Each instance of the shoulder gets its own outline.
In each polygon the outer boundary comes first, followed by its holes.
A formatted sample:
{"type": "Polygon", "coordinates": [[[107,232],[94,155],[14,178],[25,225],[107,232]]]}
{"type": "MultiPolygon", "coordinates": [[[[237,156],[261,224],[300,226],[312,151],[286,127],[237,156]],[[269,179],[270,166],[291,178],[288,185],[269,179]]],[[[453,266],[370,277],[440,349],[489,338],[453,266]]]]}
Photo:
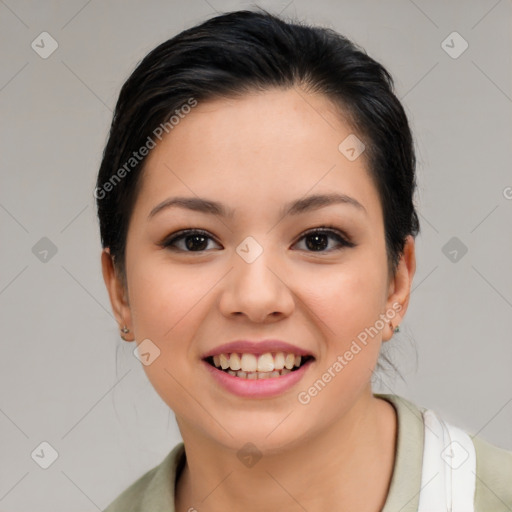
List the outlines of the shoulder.
{"type": "Polygon", "coordinates": [[[174,487],[176,476],[176,472],[184,454],[184,447],[183,442],[179,442],[163,460],[160,464],[149,470],[134,482],[126,489],[113,501],[107,507],[103,512],[141,512],[145,511],[152,512],[174,512],[174,487]]]}
{"type": "Polygon", "coordinates": [[[476,476],[475,501],[477,512],[491,510],[498,512],[512,510],[512,452],[496,446],[478,437],[473,437],[472,440],[475,448],[476,456],[476,476]]]}
{"type": "MultiPolygon", "coordinates": [[[[475,512],[510,512],[512,508],[512,452],[492,444],[477,436],[473,436],[463,429],[458,428],[471,439],[475,450],[476,467],[475,478],[475,492],[474,496],[475,512]]],[[[408,454],[415,455],[415,468],[422,465],[423,455],[419,453],[415,446],[423,446],[425,425],[423,415],[428,409],[420,406],[400,396],[392,394],[374,394],[392,403],[397,411],[400,426],[408,432],[402,432],[402,436],[413,437],[415,447],[411,443],[407,450],[408,454]]],[[[441,415],[436,415],[447,423],[445,418],[441,415]]]]}
{"type": "Polygon", "coordinates": [[[134,482],[117,497],[103,512],[129,512],[141,510],[141,500],[147,489],[149,484],[154,477],[157,471],[159,466],[156,466],[134,482]]]}

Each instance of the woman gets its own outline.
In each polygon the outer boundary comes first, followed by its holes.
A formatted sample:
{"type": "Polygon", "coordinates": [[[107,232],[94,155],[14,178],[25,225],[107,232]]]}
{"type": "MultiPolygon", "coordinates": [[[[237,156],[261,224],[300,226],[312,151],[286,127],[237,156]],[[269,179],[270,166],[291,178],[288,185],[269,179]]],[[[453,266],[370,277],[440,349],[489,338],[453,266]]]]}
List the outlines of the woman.
{"type": "Polygon", "coordinates": [[[383,343],[390,340],[407,310],[415,267],[414,240],[420,228],[413,201],[416,184],[413,142],[405,112],[393,92],[389,72],[344,37],[331,30],[286,22],[262,10],[230,12],[187,30],[157,47],[142,61],[121,89],[95,190],[103,246],[102,271],[123,340],[136,342],[138,355],[151,384],[174,413],[183,439],[159,465],[134,482],[106,511],[209,511],[346,510],[369,511],[512,510],[512,453],[475,438],[397,395],[373,394],[370,381],[383,343]]]}

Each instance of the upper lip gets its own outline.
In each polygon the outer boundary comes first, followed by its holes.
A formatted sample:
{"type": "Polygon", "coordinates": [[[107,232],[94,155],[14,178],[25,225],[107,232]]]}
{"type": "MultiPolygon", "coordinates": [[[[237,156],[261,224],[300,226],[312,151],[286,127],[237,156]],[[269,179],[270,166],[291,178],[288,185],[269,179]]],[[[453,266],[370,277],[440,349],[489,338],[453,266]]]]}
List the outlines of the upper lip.
{"type": "Polygon", "coordinates": [[[295,345],[281,340],[273,339],[267,339],[265,340],[256,341],[246,340],[239,340],[223,344],[212,349],[203,355],[202,359],[221,354],[238,353],[243,353],[260,354],[276,352],[292,353],[296,355],[307,356],[313,356],[312,353],[295,345]]]}

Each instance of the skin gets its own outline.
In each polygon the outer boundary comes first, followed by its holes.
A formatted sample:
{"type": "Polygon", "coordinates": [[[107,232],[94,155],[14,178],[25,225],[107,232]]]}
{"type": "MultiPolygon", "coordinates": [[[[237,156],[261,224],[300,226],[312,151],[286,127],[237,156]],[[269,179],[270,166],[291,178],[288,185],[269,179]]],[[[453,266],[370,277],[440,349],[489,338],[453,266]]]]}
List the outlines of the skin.
{"type": "Polygon", "coordinates": [[[280,89],[198,104],[148,156],[142,182],[129,225],[126,249],[127,290],[123,287],[107,249],[102,252],[103,274],[117,322],[130,328],[126,341],[150,339],[160,350],[160,356],[144,369],[151,383],[175,414],[186,447],[187,463],[176,485],[176,512],[186,512],[192,507],[202,511],[337,510],[380,511],[385,502],[393,470],[396,442],[397,420],[393,405],[372,395],[370,381],[382,343],[390,340],[407,309],[415,265],[414,239],[409,236],[395,276],[388,273],[381,202],[366,167],[365,154],[350,162],[337,147],[353,131],[327,98],[297,89],[280,89]],[[290,390],[275,398],[255,399],[236,397],[218,386],[200,362],[201,355],[218,345],[237,339],[261,339],[278,337],[314,353],[315,361],[301,381],[290,390]],[[402,309],[306,406],[298,402],[296,394],[309,388],[349,347],[358,334],[396,304],[402,309]],[[364,211],[347,204],[335,204],[284,218],[279,213],[283,204],[310,194],[334,192],[350,195],[364,206],[364,211]],[[149,220],[149,212],[167,197],[178,196],[210,198],[236,210],[232,218],[222,218],[177,207],[165,208],[149,220]],[[201,228],[211,234],[201,252],[187,250],[184,240],[176,243],[182,252],[159,246],[160,241],[184,228],[201,228]],[[344,247],[329,236],[327,249],[315,250],[315,240],[303,238],[304,231],[328,224],[348,234],[355,247],[344,247]],[[250,235],[263,247],[263,254],[249,264],[235,252],[238,245],[250,235]],[[257,464],[249,468],[240,463],[236,452],[250,440],[263,455],[257,464]]]}

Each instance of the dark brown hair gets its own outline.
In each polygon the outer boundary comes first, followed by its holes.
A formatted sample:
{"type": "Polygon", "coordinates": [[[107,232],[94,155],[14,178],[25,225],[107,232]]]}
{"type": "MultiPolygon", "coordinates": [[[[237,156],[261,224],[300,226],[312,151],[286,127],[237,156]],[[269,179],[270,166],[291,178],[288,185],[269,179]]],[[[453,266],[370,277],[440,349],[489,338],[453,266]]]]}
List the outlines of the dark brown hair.
{"type": "Polygon", "coordinates": [[[415,158],[412,136],[403,107],[393,92],[393,81],[386,69],[345,37],[331,29],[290,22],[260,9],[256,11],[239,11],[222,14],[184,31],[153,49],[138,65],[121,89],[99,171],[95,192],[103,247],[109,247],[118,271],[125,281],[125,249],[128,226],[139,186],[145,158],[138,153],[139,148],[154,146],[158,127],[165,126],[191,101],[202,102],[222,97],[235,97],[251,91],[299,86],[305,90],[323,94],[344,111],[351,126],[364,140],[368,170],[379,192],[383,213],[389,271],[395,272],[407,235],[419,233],[419,221],[413,202],[415,187],[415,158]]]}

